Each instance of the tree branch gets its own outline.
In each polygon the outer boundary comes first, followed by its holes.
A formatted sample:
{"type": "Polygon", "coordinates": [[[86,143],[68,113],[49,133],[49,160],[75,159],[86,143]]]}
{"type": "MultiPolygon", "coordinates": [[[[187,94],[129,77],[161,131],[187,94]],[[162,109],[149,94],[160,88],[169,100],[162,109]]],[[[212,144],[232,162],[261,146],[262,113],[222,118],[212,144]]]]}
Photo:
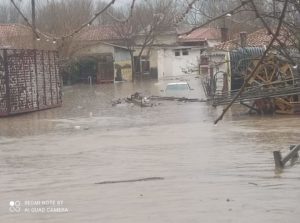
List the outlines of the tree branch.
{"type": "Polygon", "coordinates": [[[269,51],[272,47],[281,30],[282,25],[285,15],[288,3],[288,0],[285,0],[283,10],[279,19],[279,20],[276,31],[273,37],[264,53],[257,64],[252,72],[247,78],[242,86],[238,92],[228,105],[225,108],[220,116],[215,120],[214,124],[216,124],[221,120],[222,120],[224,116],[229,109],[238,98],[244,90],[246,86],[250,80],[256,73],[256,72],[261,64],[262,64],[269,51]]]}
{"type": "Polygon", "coordinates": [[[244,0],[246,1],[242,1],[240,5],[239,5],[233,9],[226,12],[220,15],[215,17],[200,25],[195,27],[188,31],[183,33],[180,34],[182,35],[187,35],[194,31],[195,30],[205,26],[211,23],[212,22],[224,17],[228,14],[234,14],[235,12],[236,11],[243,7],[251,1],[249,0],[244,0]]]}

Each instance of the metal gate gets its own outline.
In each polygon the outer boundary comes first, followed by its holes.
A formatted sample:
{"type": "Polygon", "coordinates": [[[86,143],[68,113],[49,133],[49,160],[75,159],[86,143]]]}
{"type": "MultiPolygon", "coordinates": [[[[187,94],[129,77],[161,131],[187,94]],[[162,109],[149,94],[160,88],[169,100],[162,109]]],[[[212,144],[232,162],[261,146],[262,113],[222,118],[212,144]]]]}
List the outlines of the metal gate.
{"type": "Polygon", "coordinates": [[[54,51],[30,50],[0,49],[0,116],[5,116],[50,108],[60,106],[62,102],[61,87],[62,87],[58,64],[58,53],[54,51]]]}

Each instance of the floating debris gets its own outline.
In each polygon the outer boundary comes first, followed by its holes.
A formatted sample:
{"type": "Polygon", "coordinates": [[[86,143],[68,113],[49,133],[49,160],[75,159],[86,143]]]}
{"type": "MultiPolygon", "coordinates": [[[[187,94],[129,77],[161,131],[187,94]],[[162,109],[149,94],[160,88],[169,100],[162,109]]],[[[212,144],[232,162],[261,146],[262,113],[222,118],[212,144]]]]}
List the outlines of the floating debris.
{"type": "Polygon", "coordinates": [[[164,178],[162,177],[150,177],[148,178],[142,178],[138,179],[124,180],[110,181],[106,181],[95,183],[96,184],[108,184],[123,183],[129,183],[136,182],[147,181],[160,180],[164,180],[164,178]]]}
{"type": "Polygon", "coordinates": [[[138,92],[137,92],[133,94],[129,97],[124,100],[128,102],[143,107],[152,107],[154,104],[150,102],[150,99],[138,92]]]}
{"type": "Polygon", "coordinates": [[[190,98],[182,97],[172,97],[156,96],[153,96],[149,97],[150,99],[155,100],[166,100],[173,101],[188,102],[207,102],[207,100],[205,99],[190,98]]]}
{"type": "Polygon", "coordinates": [[[136,92],[128,97],[123,99],[120,98],[112,101],[112,106],[121,105],[119,104],[128,103],[133,104],[142,107],[151,107],[159,105],[161,103],[155,103],[152,101],[164,101],[162,100],[170,101],[189,102],[207,102],[207,100],[205,99],[190,98],[182,97],[176,97],[156,96],[145,96],[142,94],[138,92],[136,92]]]}

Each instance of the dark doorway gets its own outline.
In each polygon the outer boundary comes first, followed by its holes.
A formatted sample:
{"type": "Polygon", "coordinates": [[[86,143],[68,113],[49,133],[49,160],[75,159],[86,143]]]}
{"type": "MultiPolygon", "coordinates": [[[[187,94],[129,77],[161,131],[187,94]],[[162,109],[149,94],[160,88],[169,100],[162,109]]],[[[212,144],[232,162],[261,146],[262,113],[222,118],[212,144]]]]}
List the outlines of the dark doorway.
{"type": "Polygon", "coordinates": [[[97,56],[98,61],[96,83],[98,84],[102,83],[106,83],[113,82],[114,80],[114,70],[113,61],[113,57],[111,54],[107,54],[105,55],[101,55],[97,56]]]}
{"type": "Polygon", "coordinates": [[[80,60],[79,67],[79,82],[86,83],[94,82],[96,81],[97,67],[97,61],[95,58],[90,57],[80,60]]]}

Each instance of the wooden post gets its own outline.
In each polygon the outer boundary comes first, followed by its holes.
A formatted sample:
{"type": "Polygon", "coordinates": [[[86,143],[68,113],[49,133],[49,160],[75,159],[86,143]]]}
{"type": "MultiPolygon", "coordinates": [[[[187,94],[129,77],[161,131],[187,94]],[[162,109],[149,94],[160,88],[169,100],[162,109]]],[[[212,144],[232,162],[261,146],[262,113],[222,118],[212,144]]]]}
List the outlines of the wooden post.
{"type": "Polygon", "coordinates": [[[297,156],[298,156],[298,152],[300,148],[300,145],[296,145],[298,146],[293,146],[293,147],[289,153],[283,158],[282,157],[282,161],[281,161],[283,164],[284,165],[291,159],[297,156]]]}
{"type": "Polygon", "coordinates": [[[283,164],[281,160],[282,158],[280,151],[273,151],[273,154],[275,163],[275,167],[278,168],[283,168],[284,165],[283,164]]]}
{"type": "Polygon", "coordinates": [[[36,32],[36,17],[35,4],[35,0],[31,0],[32,12],[32,21],[33,37],[33,49],[36,49],[36,37],[37,39],[36,32]]]}
{"type": "MultiPolygon", "coordinates": [[[[290,150],[291,150],[298,145],[290,145],[290,150]]],[[[299,154],[297,152],[294,157],[295,158],[299,158],[299,154]]],[[[299,149],[298,150],[299,152],[299,149]]]]}
{"type": "Polygon", "coordinates": [[[290,147],[290,151],[286,156],[282,158],[280,151],[273,151],[273,154],[275,163],[275,167],[278,168],[283,168],[288,161],[291,160],[292,163],[299,158],[299,156],[298,152],[300,149],[300,145],[291,145],[290,147]]]}

